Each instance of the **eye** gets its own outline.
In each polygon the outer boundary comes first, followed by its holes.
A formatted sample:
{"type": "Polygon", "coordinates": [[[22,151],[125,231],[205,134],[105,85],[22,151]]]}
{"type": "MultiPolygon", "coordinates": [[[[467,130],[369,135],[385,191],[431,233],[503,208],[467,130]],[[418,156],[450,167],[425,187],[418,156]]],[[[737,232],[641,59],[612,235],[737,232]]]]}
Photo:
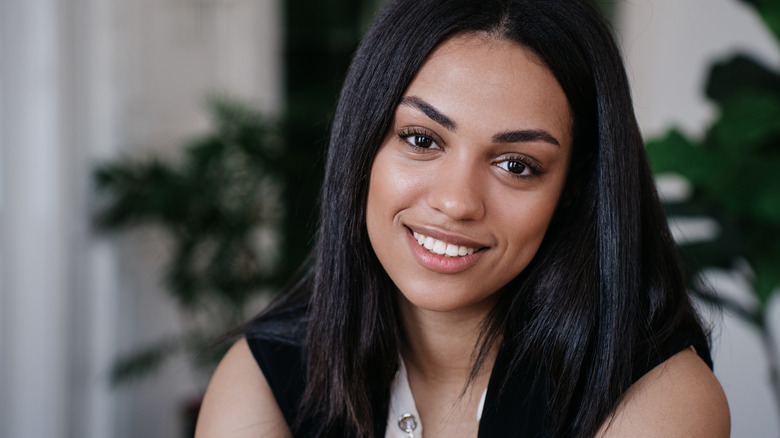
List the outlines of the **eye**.
{"type": "Polygon", "coordinates": [[[421,149],[441,149],[434,139],[432,133],[427,132],[427,130],[423,130],[416,128],[408,128],[400,131],[398,135],[405,142],[414,148],[421,149]]]}
{"type": "Polygon", "coordinates": [[[519,175],[523,174],[527,170],[527,166],[522,163],[518,161],[506,161],[499,163],[499,167],[500,167],[514,174],[519,175]]]}
{"type": "Polygon", "coordinates": [[[425,148],[429,148],[436,144],[433,140],[423,135],[414,135],[406,137],[407,142],[415,146],[425,148]]]}
{"type": "Polygon", "coordinates": [[[521,157],[512,157],[506,158],[495,163],[496,166],[510,173],[514,177],[520,177],[527,178],[536,176],[540,174],[540,166],[531,159],[526,157],[521,157]]]}

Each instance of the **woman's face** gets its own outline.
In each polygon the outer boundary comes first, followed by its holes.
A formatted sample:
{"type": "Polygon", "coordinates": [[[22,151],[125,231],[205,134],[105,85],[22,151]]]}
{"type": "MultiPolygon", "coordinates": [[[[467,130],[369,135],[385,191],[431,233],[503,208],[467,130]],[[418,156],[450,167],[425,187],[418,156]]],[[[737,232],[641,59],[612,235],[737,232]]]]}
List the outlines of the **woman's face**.
{"type": "Polygon", "coordinates": [[[451,311],[491,303],[497,291],[519,274],[529,263],[538,250],[562,192],[565,183],[572,146],[572,120],[566,96],[553,75],[531,51],[515,43],[478,34],[454,37],[438,47],[421,68],[396,110],[390,130],[379,149],[372,167],[367,205],[367,228],[371,244],[380,262],[404,297],[414,306],[435,311],[451,311]]]}

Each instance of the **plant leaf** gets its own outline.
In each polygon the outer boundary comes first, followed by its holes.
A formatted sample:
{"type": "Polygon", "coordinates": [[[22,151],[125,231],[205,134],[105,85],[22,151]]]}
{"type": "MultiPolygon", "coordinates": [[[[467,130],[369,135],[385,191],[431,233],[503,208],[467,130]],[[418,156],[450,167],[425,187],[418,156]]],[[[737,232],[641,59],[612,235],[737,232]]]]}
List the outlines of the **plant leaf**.
{"type": "Polygon", "coordinates": [[[112,386],[116,386],[128,383],[132,381],[145,376],[156,371],[173,355],[179,352],[181,344],[176,340],[169,340],[157,341],[153,344],[116,359],[111,370],[110,381],[112,386]]]}
{"type": "Polygon", "coordinates": [[[774,35],[776,40],[780,40],[780,3],[775,0],[740,0],[743,2],[752,6],[757,11],[768,28],[774,35]]]}
{"type": "Polygon", "coordinates": [[[738,94],[747,91],[769,94],[780,97],[780,75],[760,62],[743,54],[738,54],[730,59],[718,62],[711,68],[707,81],[705,94],[716,103],[723,104],[738,94]]]}

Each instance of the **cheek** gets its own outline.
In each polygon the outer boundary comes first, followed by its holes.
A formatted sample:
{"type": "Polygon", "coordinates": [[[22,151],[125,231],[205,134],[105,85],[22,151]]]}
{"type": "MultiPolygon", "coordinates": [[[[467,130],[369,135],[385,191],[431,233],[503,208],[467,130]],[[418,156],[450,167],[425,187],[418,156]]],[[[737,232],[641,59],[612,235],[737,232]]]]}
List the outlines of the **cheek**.
{"type": "Polygon", "coordinates": [[[381,148],[376,157],[371,171],[367,204],[366,220],[370,235],[372,229],[385,226],[394,219],[395,215],[404,209],[413,205],[423,191],[425,184],[424,172],[416,172],[413,165],[404,165],[399,158],[393,156],[391,152],[381,148]]]}
{"type": "Polygon", "coordinates": [[[556,191],[548,195],[536,197],[532,200],[526,199],[522,202],[504,202],[502,206],[497,206],[495,211],[500,211],[501,221],[500,227],[504,230],[507,247],[512,256],[508,259],[512,260],[513,266],[511,270],[519,274],[536,254],[543,240],[555,211],[558,199],[556,191]]]}
{"type": "Polygon", "coordinates": [[[395,224],[395,218],[404,207],[405,180],[380,148],[371,170],[366,208],[366,224],[368,237],[371,247],[385,271],[389,273],[393,272],[394,263],[401,248],[399,248],[398,233],[395,224]]]}
{"type": "Polygon", "coordinates": [[[397,173],[389,164],[381,148],[374,161],[370,176],[368,196],[366,208],[366,224],[370,242],[377,253],[378,239],[385,234],[392,223],[395,205],[402,189],[397,173]]]}
{"type": "Polygon", "coordinates": [[[370,176],[367,202],[366,207],[366,221],[369,237],[372,237],[378,225],[379,218],[383,216],[382,208],[384,204],[383,200],[387,198],[389,189],[388,185],[389,181],[383,170],[384,167],[378,154],[372,167],[370,176]]]}

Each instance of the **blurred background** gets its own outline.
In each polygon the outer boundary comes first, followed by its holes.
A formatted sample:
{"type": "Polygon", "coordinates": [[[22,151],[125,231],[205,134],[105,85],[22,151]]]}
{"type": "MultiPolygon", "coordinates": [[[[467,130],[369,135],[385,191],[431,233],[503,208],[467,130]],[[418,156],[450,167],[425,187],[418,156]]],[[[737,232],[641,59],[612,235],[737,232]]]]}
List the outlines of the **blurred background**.
{"type": "MultiPolygon", "coordinates": [[[[203,346],[205,341],[255,313],[304,257],[311,238],[328,125],[349,58],[382,0],[0,0],[0,437],[184,437],[191,433],[192,421],[218,352],[203,346]]],[[[700,303],[712,324],[715,370],[730,400],[734,437],[778,437],[778,380],[769,378],[778,360],[774,346],[780,314],[776,299],[778,272],[778,177],[769,164],[778,163],[779,100],[760,100],[780,88],[778,36],[780,16],[773,1],[707,0],[633,0],[602,2],[624,51],[639,120],[655,164],[663,171],[658,182],[676,220],[675,233],[688,247],[697,248],[708,280],[725,312],[711,312],[709,303],[700,303]],[[731,196],[745,199],[762,190],[761,209],[748,218],[713,194],[724,193],[701,173],[744,189],[731,196]],[[761,157],[761,178],[739,183],[750,170],[738,160],[761,157]],[[723,138],[759,145],[731,151],[723,138]],[[690,170],[691,156],[710,167],[690,170]],[[730,123],[732,112],[750,119],[730,123]],[[758,233],[759,246],[744,244],[758,233]],[[753,89],[746,95],[734,83],[753,89]],[[719,76],[710,69],[720,62],[719,76]],[[718,165],[708,157],[724,157],[718,165]],[[733,61],[738,52],[746,61],[733,61]]]]}

